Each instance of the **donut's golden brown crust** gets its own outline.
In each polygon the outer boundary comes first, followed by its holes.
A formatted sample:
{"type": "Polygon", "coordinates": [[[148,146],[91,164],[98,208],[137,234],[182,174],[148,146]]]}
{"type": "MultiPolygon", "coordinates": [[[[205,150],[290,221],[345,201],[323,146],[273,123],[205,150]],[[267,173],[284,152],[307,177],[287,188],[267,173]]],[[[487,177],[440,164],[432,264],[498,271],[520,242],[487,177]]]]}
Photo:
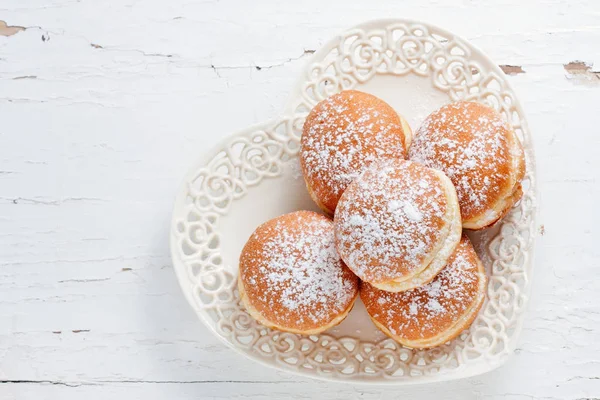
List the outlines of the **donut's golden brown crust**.
{"type": "Polygon", "coordinates": [[[525,168],[523,148],[512,128],[494,109],[479,103],[469,102],[456,102],[444,106],[430,114],[416,132],[409,153],[410,159],[442,171],[450,178],[457,190],[461,212],[463,227],[467,229],[482,229],[495,223],[519,200],[522,194],[520,183],[524,176],[525,168]]]}
{"type": "Polygon", "coordinates": [[[238,278],[238,289],[244,306],[250,315],[264,326],[286,332],[307,335],[312,335],[321,333],[338,325],[346,318],[352,309],[358,296],[358,292],[357,290],[352,300],[348,305],[347,308],[326,324],[318,326],[314,328],[304,329],[292,328],[289,324],[279,325],[268,320],[253,306],[244,289],[244,287],[240,275],[238,278]]]}
{"type": "Polygon", "coordinates": [[[361,283],[360,296],[373,322],[386,334],[405,346],[415,348],[427,348],[443,344],[456,337],[473,322],[485,298],[487,282],[483,266],[466,235],[463,235],[461,241],[444,269],[428,285],[408,291],[397,293],[382,291],[366,283],[361,283]]]}
{"type": "Polygon", "coordinates": [[[373,162],[384,159],[406,158],[407,150],[411,140],[412,133],[406,121],[402,118],[384,101],[372,95],[354,90],[347,90],[334,95],[318,103],[310,112],[304,124],[300,152],[300,161],[303,175],[310,195],[320,208],[332,216],[343,190],[373,162]]]}
{"type": "Polygon", "coordinates": [[[247,242],[240,256],[240,272],[238,283],[241,298],[248,312],[257,320],[267,326],[290,332],[306,334],[319,333],[341,322],[351,309],[358,294],[358,279],[342,262],[335,248],[332,221],[325,216],[309,211],[298,211],[275,218],[258,227],[247,242]]]}
{"type": "Polygon", "coordinates": [[[431,280],[444,266],[460,240],[461,222],[456,193],[449,179],[442,173],[413,162],[402,160],[391,160],[375,164],[364,172],[362,176],[352,183],[341,197],[334,219],[336,243],[337,248],[346,265],[363,280],[381,289],[397,292],[420,286],[431,280]]]}

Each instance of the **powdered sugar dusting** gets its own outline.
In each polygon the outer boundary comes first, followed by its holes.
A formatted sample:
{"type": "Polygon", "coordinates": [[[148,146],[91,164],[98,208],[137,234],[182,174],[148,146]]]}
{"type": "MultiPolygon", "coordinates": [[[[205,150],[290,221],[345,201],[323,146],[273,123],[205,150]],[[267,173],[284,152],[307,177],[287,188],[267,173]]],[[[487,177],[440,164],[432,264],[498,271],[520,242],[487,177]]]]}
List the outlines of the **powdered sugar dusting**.
{"type": "Polygon", "coordinates": [[[299,161],[297,158],[292,158],[294,159],[290,160],[288,164],[286,164],[287,168],[289,169],[289,173],[292,179],[295,180],[301,179],[302,175],[301,168],[299,161]]]}
{"type": "Polygon", "coordinates": [[[500,192],[510,178],[508,171],[511,164],[510,144],[508,139],[511,129],[498,113],[481,104],[469,102],[457,102],[442,107],[427,117],[415,134],[409,153],[410,159],[442,171],[450,178],[456,188],[464,221],[480,215],[496,201],[500,192]]]}
{"type": "Polygon", "coordinates": [[[356,294],[357,280],[344,266],[335,248],[332,222],[326,218],[312,212],[299,212],[287,215],[287,219],[276,219],[260,227],[250,240],[259,245],[241,256],[241,268],[246,290],[256,302],[255,306],[263,311],[267,311],[279,323],[287,326],[318,325],[328,321],[346,309],[356,294]],[[289,216],[293,216],[291,223],[289,216]]]}
{"type": "Polygon", "coordinates": [[[301,161],[305,177],[319,201],[329,209],[334,210],[339,198],[348,185],[362,173],[369,165],[378,160],[390,158],[405,158],[404,138],[400,118],[392,108],[381,100],[371,95],[355,91],[343,91],[317,104],[309,115],[304,126],[301,144],[301,161]]]}
{"type": "Polygon", "coordinates": [[[382,282],[401,277],[419,268],[427,257],[431,258],[433,249],[448,233],[443,229],[448,208],[445,190],[438,176],[433,170],[408,161],[396,160],[379,163],[372,166],[361,177],[351,184],[341,198],[335,215],[336,237],[338,249],[345,262],[360,278],[369,282],[382,282]]]}
{"type": "Polygon", "coordinates": [[[429,338],[447,329],[451,326],[467,312],[475,300],[478,293],[480,275],[478,270],[477,257],[471,244],[467,237],[463,236],[457,249],[444,268],[431,283],[419,288],[404,292],[394,293],[383,291],[366,284],[361,291],[361,296],[371,316],[388,328],[397,332],[403,337],[411,340],[429,338]]]}

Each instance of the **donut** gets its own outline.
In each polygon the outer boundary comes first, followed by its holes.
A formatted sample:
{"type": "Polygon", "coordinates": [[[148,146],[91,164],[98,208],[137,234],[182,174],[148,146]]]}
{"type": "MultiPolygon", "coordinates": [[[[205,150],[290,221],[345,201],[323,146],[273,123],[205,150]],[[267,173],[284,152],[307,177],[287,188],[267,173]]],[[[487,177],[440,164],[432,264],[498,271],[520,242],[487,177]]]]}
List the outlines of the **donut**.
{"type": "Polygon", "coordinates": [[[356,178],[373,162],[382,159],[406,158],[412,134],[407,122],[394,111],[391,106],[373,95],[354,90],[347,90],[334,95],[318,103],[309,113],[303,126],[300,148],[300,161],[302,173],[310,196],[321,209],[332,216],[340,197],[349,184],[356,178]]]}
{"type": "Polygon", "coordinates": [[[336,246],[340,255],[348,267],[361,279],[380,289],[395,292],[407,290],[423,285],[431,280],[444,266],[460,240],[462,230],[457,195],[451,182],[443,173],[414,162],[399,159],[384,161],[373,165],[351,184],[340,198],[334,219],[336,246]]]}
{"type": "Polygon", "coordinates": [[[360,296],[374,324],[387,335],[403,345],[412,348],[428,348],[443,344],[454,338],[471,325],[484,301],[487,284],[487,279],[483,266],[467,236],[464,235],[455,251],[442,271],[427,285],[408,291],[393,293],[380,290],[369,284],[362,282],[360,290],[360,296]]]}
{"type": "Polygon", "coordinates": [[[513,129],[494,109],[479,103],[461,101],[443,106],[428,116],[415,134],[409,153],[410,159],[424,164],[429,167],[443,171],[455,185],[459,201],[463,225],[465,229],[479,230],[492,225],[502,218],[522,196],[521,182],[525,172],[525,165],[523,148],[513,129]]]}
{"type": "Polygon", "coordinates": [[[320,333],[340,323],[350,311],[358,295],[358,280],[344,264],[336,251],[334,240],[333,223],[329,218],[311,211],[296,211],[273,219],[259,226],[251,236],[244,247],[240,256],[238,286],[241,300],[250,315],[265,326],[288,332],[308,335],[320,333]]]}

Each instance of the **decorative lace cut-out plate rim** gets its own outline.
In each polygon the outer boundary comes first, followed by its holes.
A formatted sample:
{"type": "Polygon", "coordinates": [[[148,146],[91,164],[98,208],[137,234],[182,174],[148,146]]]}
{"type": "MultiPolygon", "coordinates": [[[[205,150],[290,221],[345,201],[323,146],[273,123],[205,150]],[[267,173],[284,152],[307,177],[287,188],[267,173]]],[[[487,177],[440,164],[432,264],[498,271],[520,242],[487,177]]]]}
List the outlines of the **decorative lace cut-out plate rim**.
{"type": "Polygon", "coordinates": [[[190,284],[191,284],[182,261],[179,256],[178,244],[175,237],[172,233],[176,226],[178,217],[181,213],[179,212],[185,205],[189,183],[194,179],[199,170],[205,166],[207,162],[213,159],[226,148],[229,146],[234,139],[244,137],[249,139],[253,133],[266,130],[277,123],[278,119],[274,118],[264,122],[256,123],[244,129],[235,132],[226,136],[210,149],[204,151],[199,159],[192,168],[190,168],[181,182],[178,189],[173,208],[170,226],[170,254],[176,276],[185,297],[203,323],[211,329],[216,335],[216,336],[230,347],[243,354],[241,350],[234,346],[218,333],[211,319],[200,309],[196,306],[190,284]]]}
{"type": "MultiPolygon", "coordinates": [[[[222,342],[239,353],[265,366],[288,372],[295,375],[335,382],[348,382],[375,385],[407,385],[446,381],[478,375],[494,370],[503,364],[514,350],[515,343],[512,342],[508,354],[502,354],[492,358],[475,360],[478,368],[468,368],[464,365],[444,372],[431,375],[405,376],[401,377],[365,376],[359,372],[346,376],[340,376],[313,370],[305,370],[287,365],[282,367],[271,358],[267,358],[251,350],[240,348],[219,333],[214,322],[208,314],[198,306],[193,291],[193,286],[182,259],[180,259],[178,245],[175,235],[170,234],[171,254],[176,275],[186,298],[202,322],[209,327],[222,342]]],[[[236,138],[243,137],[249,138],[258,131],[266,132],[286,118],[282,117],[253,125],[225,138],[216,146],[205,154],[186,175],[178,192],[174,207],[171,228],[176,230],[177,218],[181,216],[181,211],[185,206],[188,185],[200,169],[221,152],[236,138]]],[[[504,76],[503,71],[479,49],[463,38],[438,27],[420,21],[405,19],[382,19],[367,22],[349,29],[382,29],[391,24],[418,24],[428,28],[432,32],[455,38],[467,44],[473,53],[471,58],[477,57],[483,59],[502,80],[507,89],[514,93],[513,87],[504,76]]],[[[531,135],[527,134],[524,140],[528,161],[527,166],[531,173],[532,209],[532,221],[530,225],[535,228],[539,213],[539,195],[536,181],[535,162],[531,135]]],[[[524,265],[528,275],[528,282],[525,286],[525,295],[528,299],[532,287],[531,282],[534,258],[534,252],[536,232],[532,231],[529,245],[526,249],[529,253],[524,265]]],[[[298,105],[302,89],[301,85],[305,80],[301,77],[294,87],[284,109],[282,116],[292,117],[293,110],[298,105]]],[[[338,35],[329,41],[310,58],[307,65],[320,60],[336,46],[342,36],[338,35]]],[[[511,336],[515,338],[519,336],[526,311],[526,305],[512,332],[511,336]]],[[[529,133],[526,117],[519,101],[516,97],[515,107],[523,117],[522,124],[529,133]]]]}

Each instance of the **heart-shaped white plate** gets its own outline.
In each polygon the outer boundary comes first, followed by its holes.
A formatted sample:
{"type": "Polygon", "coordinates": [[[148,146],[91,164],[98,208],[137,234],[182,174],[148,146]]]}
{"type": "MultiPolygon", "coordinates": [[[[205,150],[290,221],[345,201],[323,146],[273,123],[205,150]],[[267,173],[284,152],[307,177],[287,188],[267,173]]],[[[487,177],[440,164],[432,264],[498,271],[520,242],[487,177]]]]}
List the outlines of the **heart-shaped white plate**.
{"type": "Polygon", "coordinates": [[[173,263],[184,294],[202,321],[226,344],[256,361],[284,370],[317,378],[359,382],[403,384],[454,379],[483,373],[501,365],[514,349],[524,315],[531,279],[535,215],[535,167],[531,142],[523,110],[501,69],[480,51],[456,35],[422,22],[395,19],[372,21],[356,27],[334,38],[313,55],[297,83],[281,116],[230,136],[203,158],[187,176],[177,197],[172,220],[171,245],[173,263]],[[240,305],[236,287],[239,254],[246,240],[258,225],[273,217],[299,209],[317,210],[306,192],[299,168],[297,154],[303,121],[308,111],[319,101],[334,93],[352,87],[381,97],[408,119],[413,129],[432,111],[443,104],[460,99],[484,102],[498,110],[512,124],[525,148],[527,170],[523,198],[496,227],[471,236],[490,278],[487,300],[474,323],[456,339],[442,346],[427,350],[408,349],[385,337],[370,321],[360,300],[343,323],[321,335],[305,336],[268,329],[255,322],[240,305]]]}

